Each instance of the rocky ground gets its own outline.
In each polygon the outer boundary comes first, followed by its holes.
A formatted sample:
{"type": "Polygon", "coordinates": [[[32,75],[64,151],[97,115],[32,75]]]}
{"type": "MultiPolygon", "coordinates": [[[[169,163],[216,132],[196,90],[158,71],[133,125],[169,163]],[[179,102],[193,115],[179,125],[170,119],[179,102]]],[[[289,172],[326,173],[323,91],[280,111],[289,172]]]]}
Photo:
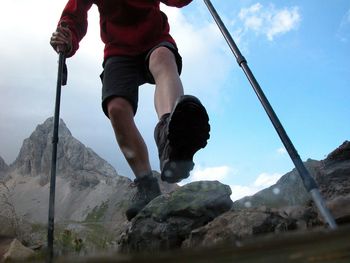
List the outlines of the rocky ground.
{"type": "MultiPolygon", "coordinates": [[[[321,227],[326,229],[327,225],[304,188],[295,170],[284,176],[274,185],[250,197],[244,198],[231,204],[230,199],[231,190],[226,186],[218,182],[196,182],[186,185],[167,195],[159,197],[151,202],[138,216],[129,223],[119,241],[120,250],[124,252],[156,251],[186,248],[210,247],[225,244],[233,244],[244,239],[269,234],[276,234],[294,231],[304,231],[321,227]]],[[[339,225],[347,225],[350,221],[350,142],[346,141],[323,161],[309,160],[306,164],[317,182],[321,192],[332,214],[339,225]]]]}
{"type": "MultiPolygon", "coordinates": [[[[340,259],[345,258],[349,259],[349,242],[342,243],[350,232],[347,226],[350,222],[350,142],[346,141],[323,161],[308,160],[305,165],[317,182],[329,208],[341,228],[337,231],[325,231],[327,226],[318,212],[295,170],[285,175],[274,185],[254,195],[234,202],[230,200],[231,188],[217,181],[194,182],[181,187],[172,187],[166,184],[161,185],[164,194],[155,199],[129,223],[124,214],[135,190],[131,186],[131,180],[116,173],[112,167],[74,138],[65,125],[61,125],[61,144],[59,151],[57,206],[58,214],[55,233],[55,250],[58,257],[62,254],[79,255],[85,260],[90,260],[92,254],[111,252],[115,260],[119,258],[125,262],[148,262],[137,261],[138,253],[151,253],[172,262],[178,253],[182,262],[204,262],[208,251],[223,257],[223,261],[245,255],[248,261],[239,262],[260,262],[249,261],[248,250],[258,257],[268,258],[270,254],[263,256],[264,248],[275,255],[304,258],[308,255],[317,259],[317,253],[327,253],[324,257],[340,259]],[[326,243],[327,238],[334,243],[334,250],[327,250],[326,243]],[[320,242],[316,247],[309,247],[308,239],[312,244],[320,242]],[[279,244],[284,247],[279,255],[279,244]]],[[[15,163],[9,166],[0,160],[0,237],[0,256],[4,256],[8,251],[15,238],[33,250],[42,251],[45,246],[46,234],[49,159],[51,119],[37,128],[25,142],[15,163]]],[[[21,251],[20,246],[10,251],[21,251]]],[[[322,262],[344,262],[342,261],[318,261],[322,262]]]]}
{"type": "Polygon", "coordinates": [[[58,258],[56,262],[78,262],[96,263],[94,262],[139,263],[147,262],[158,263],[206,263],[211,262],[230,263],[234,262],[245,263],[302,263],[306,262],[323,263],[346,263],[350,261],[350,244],[349,240],[350,232],[350,226],[342,226],[338,230],[332,231],[324,229],[316,229],[299,232],[292,232],[266,235],[252,238],[245,238],[238,242],[207,247],[202,247],[187,249],[165,251],[158,251],[157,253],[123,254],[112,252],[103,253],[84,257],[72,257],[58,258]]]}

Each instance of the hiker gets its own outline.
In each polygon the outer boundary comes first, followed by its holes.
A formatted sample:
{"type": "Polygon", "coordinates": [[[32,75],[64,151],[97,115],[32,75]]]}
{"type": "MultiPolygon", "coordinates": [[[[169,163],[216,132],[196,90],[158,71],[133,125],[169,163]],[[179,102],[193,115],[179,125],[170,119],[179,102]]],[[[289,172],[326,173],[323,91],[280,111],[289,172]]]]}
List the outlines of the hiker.
{"type": "Polygon", "coordinates": [[[79,47],[79,43],[87,31],[87,14],[93,3],[97,5],[100,15],[100,30],[101,38],[105,45],[104,52],[103,71],[100,76],[102,81],[102,108],[106,116],[110,119],[118,144],[133,172],[136,178],[134,181],[137,188],[137,192],[131,205],[125,213],[129,221],[148,203],[154,198],[161,194],[157,179],[153,175],[149,160],[147,147],[134,122],[134,117],[137,111],[139,86],[146,83],[155,84],[154,102],[159,121],[155,128],[154,134],[159,154],[161,174],[161,179],[169,183],[176,183],[188,177],[194,166],[193,157],[198,150],[206,146],[210,128],[208,115],[204,107],[196,97],[184,94],[180,77],[182,65],[182,59],[178,51],[176,43],[169,33],[169,26],[166,15],[159,8],[160,3],[179,8],[188,4],[193,0],[164,0],[160,1],[128,0],[68,0],[60,19],[56,30],[52,35],[50,43],[56,52],[64,52],[67,58],[73,56],[79,47]]]}

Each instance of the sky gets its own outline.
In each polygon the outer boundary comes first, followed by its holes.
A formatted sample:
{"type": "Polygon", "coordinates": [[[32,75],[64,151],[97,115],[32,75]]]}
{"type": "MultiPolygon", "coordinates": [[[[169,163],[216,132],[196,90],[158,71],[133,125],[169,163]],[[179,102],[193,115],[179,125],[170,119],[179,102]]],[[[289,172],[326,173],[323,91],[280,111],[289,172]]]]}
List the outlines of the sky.
{"type": "MultiPolygon", "coordinates": [[[[322,160],[333,150],[350,138],[350,61],[350,2],[346,0],[289,0],[283,1],[211,0],[227,27],[272,106],[303,161],[309,159],[322,160]]],[[[180,9],[162,5],[162,10],[168,15],[172,34],[176,41],[183,59],[183,72],[181,77],[186,93],[197,96],[207,108],[211,126],[211,137],[206,148],[198,152],[194,158],[196,165],[189,178],[183,184],[198,180],[217,180],[231,186],[233,200],[252,194],[275,183],[281,176],[294,168],[289,156],[253,90],[213,20],[203,1],[195,0],[189,5],[180,9]]],[[[11,0],[3,3],[0,12],[0,155],[9,165],[16,159],[23,141],[40,124],[53,115],[55,99],[58,57],[49,44],[49,40],[67,0],[11,0]]],[[[97,8],[93,6],[89,12],[89,29],[75,56],[67,60],[68,72],[68,85],[62,89],[61,108],[60,115],[76,138],[114,166],[119,174],[134,178],[115,141],[111,125],[100,108],[101,86],[99,75],[102,70],[103,44],[99,37],[99,20],[97,8]]],[[[140,88],[139,109],[136,118],[136,122],[147,144],[152,168],[159,171],[159,163],[153,133],[157,120],[153,100],[154,86],[145,85],[140,88]]]]}

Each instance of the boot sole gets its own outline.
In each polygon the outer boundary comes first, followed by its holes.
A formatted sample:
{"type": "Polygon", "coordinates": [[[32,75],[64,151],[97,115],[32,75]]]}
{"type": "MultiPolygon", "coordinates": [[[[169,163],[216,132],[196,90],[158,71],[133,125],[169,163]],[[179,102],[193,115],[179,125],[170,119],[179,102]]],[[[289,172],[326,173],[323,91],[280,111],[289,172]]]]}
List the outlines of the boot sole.
{"type": "Polygon", "coordinates": [[[200,149],[205,147],[210,136],[209,134],[210,130],[209,119],[208,115],[204,107],[197,98],[187,95],[180,98],[182,99],[177,103],[175,109],[171,115],[168,130],[168,137],[169,143],[173,150],[168,160],[164,165],[162,175],[162,180],[172,183],[176,183],[188,177],[190,172],[194,168],[193,158],[194,154],[200,149]]]}

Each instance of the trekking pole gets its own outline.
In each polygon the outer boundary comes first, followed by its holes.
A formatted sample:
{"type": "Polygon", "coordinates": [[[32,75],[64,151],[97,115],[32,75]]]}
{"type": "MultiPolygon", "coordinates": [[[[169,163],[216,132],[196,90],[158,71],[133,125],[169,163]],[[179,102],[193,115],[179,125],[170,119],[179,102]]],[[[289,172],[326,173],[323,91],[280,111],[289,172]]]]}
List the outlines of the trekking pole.
{"type": "Polygon", "coordinates": [[[66,84],[67,79],[67,71],[65,61],[65,55],[63,51],[59,51],[58,68],[57,82],[56,89],[56,97],[54,117],[53,133],[52,142],[52,152],[51,169],[50,188],[49,203],[48,226],[47,242],[48,250],[49,262],[51,262],[53,257],[54,225],[55,201],[56,176],[57,151],[57,147],[59,138],[58,139],[59,123],[60,104],[61,96],[61,87],[66,84]]]}
{"type": "Polygon", "coordinates": [[[331,229],[336,229],[337,225],[333,217],[329,211],[314,179],[309,173],[288,136],[277,116],[261,88],[247,64],[247,61],[241,53],[229,32],[216,11],[210,0],[204,0],[204,1],[233,53],[239,65],[243,70],[271,121],[285,147],[297,170],[303,182],[305,188],[309,192],[321,214],[325,220],[329,225],[331,229]]]}

